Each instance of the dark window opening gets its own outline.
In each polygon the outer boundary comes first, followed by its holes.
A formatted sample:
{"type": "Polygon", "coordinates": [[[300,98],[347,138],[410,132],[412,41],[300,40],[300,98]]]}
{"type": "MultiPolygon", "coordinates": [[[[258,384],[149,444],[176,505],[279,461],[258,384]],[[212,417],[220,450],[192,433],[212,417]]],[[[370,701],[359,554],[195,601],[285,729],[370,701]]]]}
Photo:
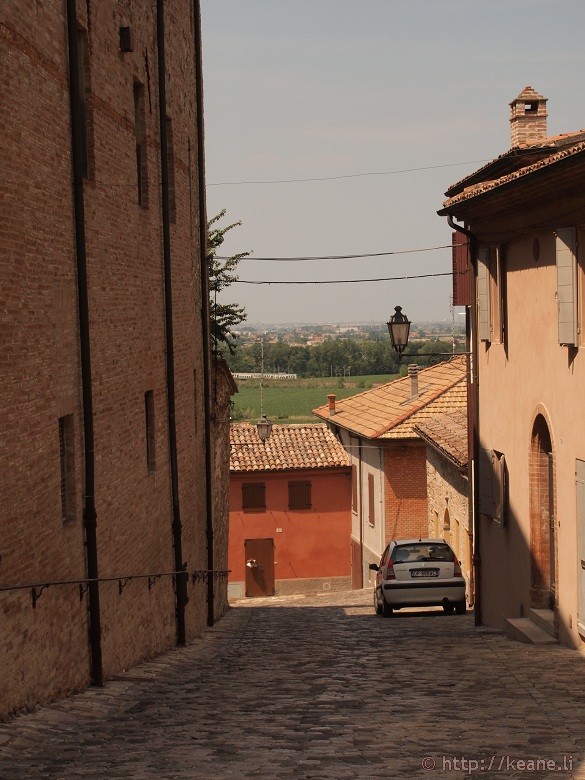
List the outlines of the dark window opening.
{"type": "Polygon", "coordinates": [[[266,509],[265,492],[265,483],[244,483],[242,486],[242,507],[244,510],[251,509],[266,509]]]}
{"type": "Polygon", "coordinates": [[[71,522],[75,520],[76,507],[75,468],[74,434],[73,415],[68,415],[58,419],[59,431],[60,477],[61,513],[63,522],[71,522]]]}
{"type": "Polygon", "coordinates": [[[133,91],[134,95],[135,131],[136,164],[137,178],[137,199],[139,206],[148,207],[148,187],[147,164],[147,153],[145,127],[144,86],[140,83],[135,82],[133,91]]]}
{"type": "Polygon", "coordinates": [[[311,482],[307,481],[292,481],[288,483],[289,497],[289,509],[294,510],[311,509],[312,505],[311,482]]]}

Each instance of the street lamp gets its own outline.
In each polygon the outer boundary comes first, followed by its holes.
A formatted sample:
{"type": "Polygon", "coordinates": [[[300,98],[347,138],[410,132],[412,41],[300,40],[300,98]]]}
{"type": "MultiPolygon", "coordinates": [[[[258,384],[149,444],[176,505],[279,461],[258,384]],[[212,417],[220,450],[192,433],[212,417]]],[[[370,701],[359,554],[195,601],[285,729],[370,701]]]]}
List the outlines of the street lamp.
{"type": "Polygon", "coordinates": [[[272,422],[265,416],[267,415],[262,414],[261,418],[256,425],[259,437],[262,442],[265,442],[269,437],[271,433],[272,427],[272,422]]]}
{"type": "Polygon", "coordinates": [[[401,356],[408,343],[409,332],[411,323],[406,316],[402,312],[402,307],[396,305],[395,312],[391,317],[387,324],[393,348],[397,351],[398,355],[401,356]]]}

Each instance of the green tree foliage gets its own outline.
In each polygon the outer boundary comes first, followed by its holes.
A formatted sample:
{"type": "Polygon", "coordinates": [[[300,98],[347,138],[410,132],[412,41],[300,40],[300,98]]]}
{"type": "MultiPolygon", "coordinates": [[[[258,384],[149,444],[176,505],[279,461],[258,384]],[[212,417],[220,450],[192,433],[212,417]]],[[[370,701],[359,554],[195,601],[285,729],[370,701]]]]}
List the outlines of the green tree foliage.
{"type": "Polygon", "coordinates": [[[217,252],[223,243],[227,232],[241,224],[240,220],[220,228],[217,224],[225,215],[227,210],[223,209],[220,213],[208,221],[208,240],[207,255],[209,274],[210,304],[210,325],[212,345],[215,352],[222,352],[224,347],[228,348],[230,354],[234,354],[236,343],[233,334],[233,329],[246,319],[246,310],[235,303],[221,304],[217,302],[217,296],[220,292],[238,279],[235,271],[241,258],[248,256],[250,252],[242,252],[232,256],[226,260],[217,259],[217,252]]]}

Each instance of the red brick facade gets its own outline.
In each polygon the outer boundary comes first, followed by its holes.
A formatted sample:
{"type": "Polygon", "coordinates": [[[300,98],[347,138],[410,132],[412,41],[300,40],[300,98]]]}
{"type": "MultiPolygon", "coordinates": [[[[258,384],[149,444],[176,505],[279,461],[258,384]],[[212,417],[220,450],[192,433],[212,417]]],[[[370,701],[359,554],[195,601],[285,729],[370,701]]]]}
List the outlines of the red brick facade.
{"type": "Polygon", "coordinates": [[[419,443],[395,445],[384,450],[385,508],[385,530],[386,542],[399,538],[417,538],[428,534],[428,512],[426,470],[426,445],[419,443]]]}
{"type": "MultiPolygon", "coordinates": [[[[95,449],[95,493],[99,577],[116,579],[100,583],[101,648],[105,678],[175,644],[176,638],[174,578],[118,580],[121,576],[165,573],[174,571],[173,510],[167,395],[166,336],[161,204],[161,161],[156,3],[140,0],[106,3],[84,0],[76,8],[80,47],[84,47],[88,175],[83,182],[95,449]],[[136,99],[142,91],[143,142],[141,152],[142,206],[138,199],[136,99]],[[130,27],[133,51],[120,50],[120,27],[130,27]],[[145,393],[152,392],[152,415],[149,433],[145,421],[145,393]],[[154,460],[147,465],[147,437],[154,460]]],[[[72,143],[66,3],[32,3],[14,0],[0,7],[0,83],[3,104],[0,125],[0,202],[0,303],[2,335],[0,357],[0,586],[87,578],[84,526],[84,441],[72,172],[72,143]],[[63,478],[64,451],[67,459],[67,480],[63,478]]],[[[176,409],[177,479],[183,561],[189,571],[206,569],[205,429],[200,418],[204,409],[199,225],[205,214],[198,197],[198,145],[194,45],[197,21],[187,0],[164,0],[167,115],[172,120],[171,193],[177,215],[171,210],[170,243],[176,409]]],[[[89,684],[88,593],[73,583],[44,589],[33,610],[30,589],[0,591],[2,685],[0,716],[89,684]]],[[[206,623],[206,585],[189,577],[185,618],[186,640],[196,637],[206,623]]]]}

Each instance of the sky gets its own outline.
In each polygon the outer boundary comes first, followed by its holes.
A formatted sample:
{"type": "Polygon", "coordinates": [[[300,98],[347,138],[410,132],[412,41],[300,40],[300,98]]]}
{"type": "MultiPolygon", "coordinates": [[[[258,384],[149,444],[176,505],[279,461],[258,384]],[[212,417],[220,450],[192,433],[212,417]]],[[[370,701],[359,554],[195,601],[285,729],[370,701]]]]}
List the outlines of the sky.
{"type": "Polygon", "coordinates": [[[384,322],[399,304],[412,322],[461,320],[462,309],[451,307],[450,249],[451,231],[445,219],[437,215],[448,187],[510,148],[509,103],[529,84],[548,99],[548,135],[585,129],[584,50],[585,2],[577,0],[293,0],[202,0],[206,179],[208,218],[227,208],[223,225],[240,220],[243,224],[227,233],[221,254],[252,251],[238,266],[239,281],[223,293],[221,300],[245,306],[249,323],[384,322]],[[318,257],[392,252],[384,257],[276,262],[252,258],[318,257]],[[387,278],[395,280],[339,284],[247,284],[243,281],[337,281],[387,278]]]}

